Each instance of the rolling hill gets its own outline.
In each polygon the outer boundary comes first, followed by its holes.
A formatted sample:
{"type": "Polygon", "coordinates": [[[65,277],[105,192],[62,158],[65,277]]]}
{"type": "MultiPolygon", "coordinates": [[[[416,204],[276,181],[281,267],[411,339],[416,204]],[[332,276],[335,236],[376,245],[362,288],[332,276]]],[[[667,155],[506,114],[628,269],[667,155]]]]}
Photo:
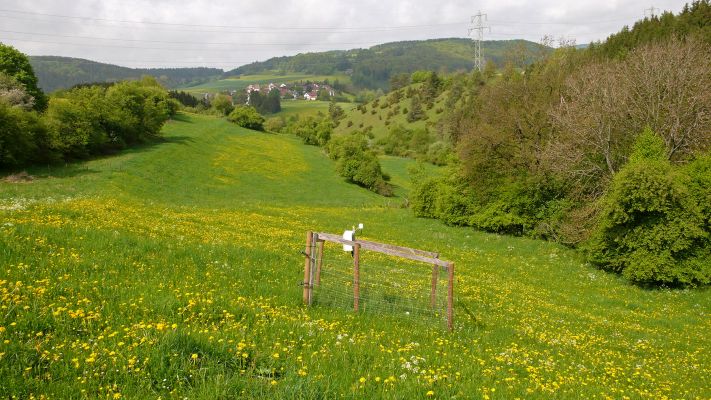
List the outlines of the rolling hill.
{"type": "Polygon", "coordinates": [[[175,68],[137,69],[124,67],[76,58],[49,56],[29,56],[30,62],[38,79],[40,87],[46,92],[50,92],[60,89],[69,88],[77,84],[101,82],[113,82],[126,79],[135,79],[145,75],[154,76],[167,87],[171,88],[183,85],[199,84],[219,76],[224,72],[220,69],[210,68],[175,68]]]}
{"type": "MultiPolygon", "coordinates": [[[[297,72],[312,74],[330,74],[347,73],[351,75],[353,85],[362,88],[375,88],[388,89],[390,76],[400,73],[410,73],[416,70],[450,71],[469,70],[473,67],[474,46],[472,40],[460,38],[449,38],[418,41],[395,42],[374,46],[368,49],[359,49],[300,54],[295,56],[272,58],[263,62],[252,63],[227,72],[224,76],[264,73],[270,71],[297,72]]],[[[518,48],[539,51],[541,46],[533,42],[522,40],[507,40],[503,41],[482,41],[482,52],[485,58],[501,65],[512,52],[516,52],[518,48]]]]}
{"type": "MultiPolygon", "coordinates": [[[[384,198],[341,180],[322,149],[303,145],[294,137],[247,131],[216,117],[181,114],[163,128],[164,140],[113,156],[59,167],[38,167],[27,171],[36,179],[21,184],[0,180],[0,396],[11,398],[131,398],[437,398],[708,398],[711,366],[708,356],[711,298],[708,290],[645,290],[585,264],[577,252],[554,243],[482,233],[415,217],[401,205],[404,198],[384,198]],[[447,332],[436,310],[425,316],[393,307],[369,307],[369,302],[385,282],[372,277],[399,278],[379,305],[429,292],[432,266],[401,263],[362,254],[363,313],[352,312],[352,277],[347,277],[333,294],[317,288],[314,306],[302,306],[305,231],[339,232],[359,222],[365,223],[363,238],[441,252],[442,258],[456,262],[454,332],[447,332]]],[[[327,274],[353,266],[351,256],[335,246],[326,248],[323,285],[338,283],[327,274]]],[[[384,166],[406,193],[408,160],[386,158],[384,166]]]]}

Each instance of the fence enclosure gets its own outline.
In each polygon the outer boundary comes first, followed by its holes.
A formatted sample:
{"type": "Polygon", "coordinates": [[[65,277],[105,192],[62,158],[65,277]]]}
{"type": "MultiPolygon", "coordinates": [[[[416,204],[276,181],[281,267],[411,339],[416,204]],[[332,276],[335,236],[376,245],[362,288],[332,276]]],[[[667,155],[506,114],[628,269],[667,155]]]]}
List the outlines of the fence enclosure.
{"type": "Polygon", "coordinates": [[[303,286],[303,304],[312,305],[314,296],[314,288],[321,287],[321,278],[322,272],[327,273],[323,265],[324,257],[324,244],[328,242],[345,245],[352,246],[353,265],[352,270],[352,280],[353,310],[358,313],[361,308],[361,274],[367,274],[371,271],[361,271],[361,252],[368,251],[379,253],[389,256],[425,263],[431,265],[432,271],[429,298],[429,307],[434,309],[436,305],[438,282],[441,270],[446,271],[447,275],[446,302],[446,308],[447,328],[451,331],[453,327],[454,312],[453,307],[454,263],[439,259],[438,253],[364,240],[348,240],[334,234],[319,232],[308,232],[306,238],[304,275],[303,286]]]}

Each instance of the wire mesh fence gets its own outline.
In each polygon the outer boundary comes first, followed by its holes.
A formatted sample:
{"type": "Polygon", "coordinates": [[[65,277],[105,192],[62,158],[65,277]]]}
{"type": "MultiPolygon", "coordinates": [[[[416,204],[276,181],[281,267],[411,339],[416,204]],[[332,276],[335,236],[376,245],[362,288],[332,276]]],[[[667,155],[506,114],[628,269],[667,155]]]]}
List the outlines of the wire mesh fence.
{"type": "Polygon", "coordinates": [[[356,301],[358,313],[372,313],[385,316],[413,319],[430,323],[448,324],[448,310],[449,276],[446,268],[375,251],[361,250],[359,255],[342,250],[341,245],[326,244],[314,242],[309,253],[313,265],[309,280],[312,284],[308,300],[314,306],[337,308],[354,312],[356,301]],[[356,284],[356,257],[358,257],[358,279],[356,284]]]}

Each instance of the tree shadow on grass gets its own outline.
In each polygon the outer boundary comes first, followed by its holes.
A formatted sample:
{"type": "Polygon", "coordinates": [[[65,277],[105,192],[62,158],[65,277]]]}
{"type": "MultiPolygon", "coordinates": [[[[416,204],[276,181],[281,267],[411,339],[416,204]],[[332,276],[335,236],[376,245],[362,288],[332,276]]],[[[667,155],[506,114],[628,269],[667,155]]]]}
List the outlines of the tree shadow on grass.
{"type": "Polygon", "coordinates": [[[87,159],[62,162],[41,165],[37,164],[18,169],[0,169],[0,181],[4,181],[8,177],[25,172],[30,175],[30,179],[21,183],[31,183],[33,179],[56,178],[68,178],[91,174],[102,172],[97,169],[90,168],[90,162],[100,160],[108,160],[126,155],[137,154],[143,153],[149,151],[158,146],[169,144],[187,145],[195,140],[191,137],[187,136],[172,136],[170,137],[157,137],[135,146],[117,151],[91,157],[87,159]]]}

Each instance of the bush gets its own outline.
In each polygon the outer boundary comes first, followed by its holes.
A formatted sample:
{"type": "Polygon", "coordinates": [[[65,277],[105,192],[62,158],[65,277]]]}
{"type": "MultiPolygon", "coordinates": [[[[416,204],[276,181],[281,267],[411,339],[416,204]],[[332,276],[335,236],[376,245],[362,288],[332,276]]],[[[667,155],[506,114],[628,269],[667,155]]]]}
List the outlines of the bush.
{"type": "Polygon", "coordinates": [[[222,94],[217,94],[210,104],[213,109],[221,116],[226,116],[230,114],[234,109],[232,102],[232,97],[222,94]]]}
{"type": "Polygon", "coordinates": [[[244,128],[262,131],[265,120],[256,110],[254,107],[248,106],[238,106],[227,117],[228,120],[244,128]]]}
{"type": "Polygon", "coordinates": [[[328,143],[327,149],[329,156],[337,162],[336,168],[338,173],[350,182],[357,184],[384,196],[392,196],[393,194],[391,185],[386,182],[388,178],[383,172],[376,155],[369,147],[368,142],[364,134],[358,132],[351,135],[345,136],[339,136],[335,138],[328,143]]]}
{"type": "Polygon", "coordinates": [[[268,131],[270,132],[274,132],[278,133],[281,132],[285,125],[284,119],[280,117],[274,117],[267,119],[264,124],[264,128],[268,131]]]}
{"type": "Polygon", "coordinates": [[[427,178],[427,179],[415,182],[410,194],[410,205],[415,216],[426,218],[437,218],[438,216],[437,207],[438,197],[441,191],[440,181],[435,178],[427,178]]]}
{"type": "Polygon", "coordinates": [[[138,81],[125,81],[114,85],[106,90],[105,98],[107,111],[105,112],[106,122],[109,126],[109,137],[119,138],[128,144],[141,143],[159,135],[163,125],[171,115],[171,107],[168,94],[153,77],[145,77],[138,81]]]}
{"type": "Polygon", "coordinates": [[[292,122],[286,129],[287,133],[293,134],[301,138],[304,144],[319,146],[325,146],[331,138],[333,130],[333,123],[328,119],[318,119],[310,116],[305,119],[292,122]]]}
{"type": "Polygon", "coordinates": [[[711,230],[709,225],[708,206],[711,195],[708,174],[711,169],[708,159],[703,158],[688,167],[674,167],[665,157],[664,141],[647,129],[638,140],[630,160],[613,179],[611,190],[603,200],[603,210],[596,230],[588,247],[591,260],[601,268],[619,273],[633,282],[641,284],[663,284],[673,286],[681,286],[711,283],[711,230]]]}
{"type": "Polygon", "coordinates": [[[41,122],[37,115],[33,112],[29,112],[17,107],[13,107],[4,101],[0,101],[0,168],[5,167],[14,167],[23,165],[36,159],[38,147],[37,140],[38,132],[42,129],[41,122]]]}

